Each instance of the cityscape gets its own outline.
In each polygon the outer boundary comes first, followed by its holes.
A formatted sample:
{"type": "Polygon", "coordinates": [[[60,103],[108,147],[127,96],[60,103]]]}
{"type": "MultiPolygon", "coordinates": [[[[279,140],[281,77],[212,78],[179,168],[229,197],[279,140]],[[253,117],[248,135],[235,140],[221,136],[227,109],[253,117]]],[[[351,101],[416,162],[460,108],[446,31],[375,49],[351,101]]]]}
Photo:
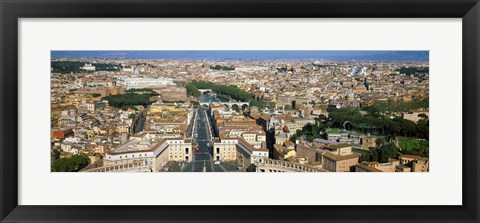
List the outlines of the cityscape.
{"type": "Polygon", "coordinates": [[[270,50],[220,51],[153,51],[51,51],[51,103],[51,172],[257,172],[429,172],[429,51],[274,51],[270,50]]]}

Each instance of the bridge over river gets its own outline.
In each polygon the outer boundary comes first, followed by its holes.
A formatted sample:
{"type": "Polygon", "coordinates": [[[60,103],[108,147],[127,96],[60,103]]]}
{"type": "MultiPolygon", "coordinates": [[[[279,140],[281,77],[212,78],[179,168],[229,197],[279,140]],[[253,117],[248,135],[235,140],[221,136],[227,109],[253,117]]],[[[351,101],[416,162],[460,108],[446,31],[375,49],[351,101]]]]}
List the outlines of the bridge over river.
{"type": "MultiPolygon", "coordinates": [[[[247,107],[251,104],[248,102],[212,102],[218,104],[222,104],[228,107],[229,108],[231,108],[236,105],[237,106],[240,108],[244,106],[248,106],[247,107]]],[[[210,103],[213,103],[209,101],[207,102],[200,102],[198,103],[202,106],[209,106],[210,103]]]]}

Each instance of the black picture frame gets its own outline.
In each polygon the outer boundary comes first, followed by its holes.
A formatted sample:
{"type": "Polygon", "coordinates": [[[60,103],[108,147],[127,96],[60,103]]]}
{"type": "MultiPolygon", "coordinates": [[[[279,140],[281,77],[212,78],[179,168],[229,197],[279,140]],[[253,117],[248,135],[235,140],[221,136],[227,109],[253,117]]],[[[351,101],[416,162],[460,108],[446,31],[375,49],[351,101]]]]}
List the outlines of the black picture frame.
{"type": "Polygon", "coordinates": [[[477,0],[298,0],[149,0],[136,1],[132,0],[107,1],[82,0],[0,0],[1,25],[0,30],[1,42],[0,65],[1,69],[0,82],[0,99],[1,103],[0,118],[0,216],[1,222],[175,222],[363,222],[479,222],[479,145],[478,141],[479,113],[479,100],[480,50],[480,5],[477,0]],[[76,18],[188,17],[202,17],[221,18],[234,17],[267,18],[323,17],[346,18],[462,18],[463,70],[462,76],[463,136],[462,140],[463,160],[463,205],[459,206],[30,206],[18,205],[18,103],[18,18],[76,18]]]}

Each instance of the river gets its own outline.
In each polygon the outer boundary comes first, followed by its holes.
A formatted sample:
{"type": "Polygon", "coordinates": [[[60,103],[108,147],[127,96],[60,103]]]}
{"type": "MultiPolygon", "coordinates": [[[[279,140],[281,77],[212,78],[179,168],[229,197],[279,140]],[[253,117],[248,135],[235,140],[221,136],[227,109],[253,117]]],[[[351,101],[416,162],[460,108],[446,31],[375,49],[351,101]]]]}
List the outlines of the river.
{"type": "Polygon", "coordinates": [[[222,98],[220,98],[220,99],[213,95],[207,94],[200,94],[202,95],[198,96],[198,101],[201,102],[218,102],[223,101],[221,102],[225,102],[228,101],[222,98]]]}

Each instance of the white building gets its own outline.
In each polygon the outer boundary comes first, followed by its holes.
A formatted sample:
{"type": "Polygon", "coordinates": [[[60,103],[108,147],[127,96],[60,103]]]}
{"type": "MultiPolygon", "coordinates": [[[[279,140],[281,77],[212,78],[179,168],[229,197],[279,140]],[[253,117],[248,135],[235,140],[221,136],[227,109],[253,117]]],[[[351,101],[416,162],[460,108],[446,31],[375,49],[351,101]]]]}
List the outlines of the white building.
{"type": "Polygon", "coordinates": [[[80,68],[88,71],[94,71],[96,70],[95,65],[94,67],[91,63],[87,63],[82,67],[80,68]]]}
{"type": "Polygon", "coordinates": [[[244,138],[240,137],[233,137],[225,138],[221,137],[215,141],[213,147],[213,159],[220,161],[236,161],[239,166],[246,167],[250,164],[257,164],[262,162],[269,157],[269,152],[267,148],[265,142],[258,143],[254,145],[247,142],[244,138]]]}
{"type": "Polygon", "coordinates": [[[175,83],[173,83],[173,79],[167,78],[124,78],[124,83],[127,89],[132,89],[149,88],[158,87],[162,86],[175,85],[175,83]]]}
{"type": "Polygon", "coordinates": [[[126,66],[122,64],[123,68],[122,69],[123,72],[131,72],[133,73],[136,69],[136,67],[134,66],[126,66]]]}
{"type": "Polygon", "coordinates": [[[91,101],[87,101],[83,100],[81,105],[79,106],[81,110],[82,109],[92,112],[95,112],[95,103],[91,101]]]}
{"type": "Polygon", "coordinates": [[[268,71],[269,69],[269,67],[259,66],[251,66],[249,67],[237,67],[236,66],[235,71],[242,72],[249,72],[264,71],[268,71]]]}
{"type": "Polygon", "coordinates": [[[170,161],[185,162],[192,160],[193,152],[191,140],[187,139],[174,138],[170,139],[162,139],[153,134],[148,134],[142,133],[140,137],[132,136],[132,140],[127,143],[116,148],[106,153],[104,160],[104,166],[112,166],[132,163],[140,161],[148,165],[153,172],[161,171],[165,164],[170,161]]]}

